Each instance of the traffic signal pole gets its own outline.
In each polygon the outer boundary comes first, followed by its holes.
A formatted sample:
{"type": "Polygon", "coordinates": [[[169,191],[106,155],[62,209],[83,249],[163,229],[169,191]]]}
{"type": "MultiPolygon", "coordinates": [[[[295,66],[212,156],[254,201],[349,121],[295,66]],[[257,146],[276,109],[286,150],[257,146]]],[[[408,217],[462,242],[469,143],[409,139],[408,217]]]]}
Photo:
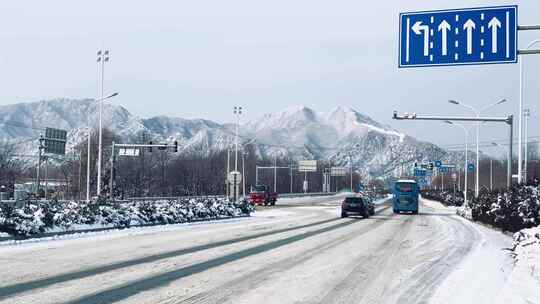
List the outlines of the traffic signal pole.
{"type": "Polygon", "coordinates": [[[153,144],[151,141],[150,144],[117,144],[113,141],[111,149],[111,156],[110,163],[111,161],[110,178],[110,189],[109,198],[114,199],[114,169],[115,154],[116,148],[131,148],[135,149],[140,148],[148,148],[149,152],[152,152],[152,148],[154,147],[165,150],[166,149],[172,148],[174,152],[178,152],[178,142],[176,141],[172,144],[153,144]]]}
{"type": "Polygon", "coordinates": [[[397,111],[394,111],[393,115],[393,119],[398,120],[418,120],[441,121],[457,121],[480,122],[500,122],[505,123],[509,125],[509,145],[508,154],[509,158],[507,170],[507,188],[510,189],[512,182],[512,173],[513,133],[513,115],[509,115],[506,117],[472,117],[450,116],[430,116],[418,115],[415,113],[406,113],[403,115],[399,115],[397,111]]]}

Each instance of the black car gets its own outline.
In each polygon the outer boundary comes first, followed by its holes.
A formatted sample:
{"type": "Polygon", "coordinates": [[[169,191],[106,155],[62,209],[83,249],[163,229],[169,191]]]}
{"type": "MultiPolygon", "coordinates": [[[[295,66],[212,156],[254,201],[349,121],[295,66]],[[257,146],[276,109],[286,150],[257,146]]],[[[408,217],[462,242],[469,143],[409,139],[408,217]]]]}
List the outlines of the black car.
{"type": "Polygon", "coordinates": [[[367,199],[357,196],[353,197],[346,197],[342,203],[341,212],[341,217],[343,218],[347,217],[352,213],[361,215],[365,218],[369,218],[372,213],[370,209],[371,204],[367,199]]]}

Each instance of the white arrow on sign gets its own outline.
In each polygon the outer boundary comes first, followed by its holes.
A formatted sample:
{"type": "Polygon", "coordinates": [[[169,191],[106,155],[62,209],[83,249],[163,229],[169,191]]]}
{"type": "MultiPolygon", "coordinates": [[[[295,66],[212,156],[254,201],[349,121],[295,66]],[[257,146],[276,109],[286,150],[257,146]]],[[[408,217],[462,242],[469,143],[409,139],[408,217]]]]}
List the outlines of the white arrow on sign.
{"type": "Polygon", "coordinates": [[[422,25],[422,21],[417,21],[412,27],[413,32],[418,35],[422,35],[422,31],[423,31],[424,37],[424,56],[429,56],[429,26],[425,25],[422,25]]]}
{"type": "Polygon", "coordinates": [[[438,31],[441,32],[442,38],[442,55],[445,56],[447,55],[447,32],[450,31],[451,27],[449,23],[445,20],[444,20],[439,24],[438,29],[438,31]]]}
{"type": "Polygon", "coordinates": [[[492,53],[497,53],[497,28],[500,28],[501,26],[501,22],[495,17],[493,17],[488,24],[488,28],[491,28],[492,30],[492,53]]]}
{"type": "Polygon", "coordinates": [[[467,31],[467,54],[472,54],[472,32],[474,28],[475,30],[475,23],[470,19],[468,19],[465,23],[463,27],[463,29],[467,31]]]}

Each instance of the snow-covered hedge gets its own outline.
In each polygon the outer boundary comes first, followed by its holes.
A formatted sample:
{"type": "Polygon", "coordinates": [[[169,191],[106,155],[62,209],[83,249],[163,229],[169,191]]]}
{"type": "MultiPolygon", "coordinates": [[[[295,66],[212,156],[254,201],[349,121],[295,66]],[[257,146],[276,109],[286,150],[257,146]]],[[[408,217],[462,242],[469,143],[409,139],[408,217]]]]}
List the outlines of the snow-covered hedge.
{"type": "Polygon", "coordinates": [[[536,185],[523,186],[514,186],[510,191],[502,192],[494,192],[482,191],[478,198],[472,198],[469,204],[471,216],[473,220],[483,222],[505,230],[515,232],[521,229],[534,227],[540,225],[540,187],[536,185]]]}
{"type": "Polygon", "coordinates": [[[524,273],[532,276],[536,282],[540,282],[540,226],[535,228],[523,229],[514,234],[514,246],[513,251],[515,255],[516,267],[521,269],[524,273]]]}
{"type": "Polygon", "coordinates": [[[115,228],[126,228],[132,226],[184,223],[196,220],[211,219],[248,215],[253,211],[253,207],[245,200],[237,202],[230,202],[226,199],[220,198],[199,198],[193,199],[150,201],[110,202],[104,200],[94,201],[87,203],[83,201],[76,202],[36,201],[25,202],[21,207],[13,207],[5,205],[0,207],[0,232],[5,232],[15,236],[29,236],[42,233],[110,227],[115,228]]]}
{"type": "Polygon", "coordinates": [[[459,191],[456,191],[456,196],[454,197],[454,191],[441,191],[429,190],[425,190],[420,194],[425,198],[438,201],[448,206],[463,206],[464,200],[463,193],[459,191]]]}

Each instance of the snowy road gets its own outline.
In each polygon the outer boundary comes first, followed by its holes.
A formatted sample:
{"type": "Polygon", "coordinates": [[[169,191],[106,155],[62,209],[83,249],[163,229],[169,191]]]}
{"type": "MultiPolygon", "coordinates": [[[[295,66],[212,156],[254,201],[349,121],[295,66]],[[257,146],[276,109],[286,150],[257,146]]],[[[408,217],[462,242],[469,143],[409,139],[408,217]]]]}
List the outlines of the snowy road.
{"type": "Polygon", "coordinates": [[[454,215],[454,211],[432,202],[423,201],[419,215],[394,215],[389,204],[380,204],[371,218],[339,218],[339,197],[318,198],[282,200],[281,206],[259,210],[250,218],[194,225],[181,225],[159,229],[124,231],[75,239],[59,240],[0,247],[0,303],[430,303],[493,303],[511,270],[511,260],[502,249],[511,245],[511,238],[468,222],[454,215]]]}

